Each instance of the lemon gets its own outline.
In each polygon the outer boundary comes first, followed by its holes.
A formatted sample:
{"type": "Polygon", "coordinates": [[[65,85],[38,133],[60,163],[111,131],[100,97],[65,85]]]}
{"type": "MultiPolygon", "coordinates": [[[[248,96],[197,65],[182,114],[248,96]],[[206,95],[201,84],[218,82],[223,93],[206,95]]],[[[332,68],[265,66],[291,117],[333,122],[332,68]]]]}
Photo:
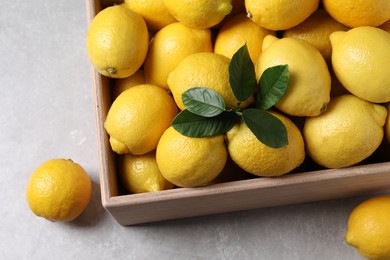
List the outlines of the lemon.
{"type": "Polygon", "coordinates": [[[112,96],[114,100],[121,93],[127,89],[131,87],[143,84],[147,83],[146,82],[143,70],[139,70],[130,76],[125,78],[116,79],[112,90],[112,96]]]}
{"type": "Polygon", "coordinates": [[[168,189],[172,189],[174,185],[167,181],[162,175],[157,165],[156,159],[155,150],[150,152],[142,155],[135,155],[127,154],[119,156],[118,165],[118,171],[121,182],[128,192],[133,193],[155,192],[168,189]]]}
{"type": "Polygon", "coordinates": [[[285,31],[282,37],[293,37],[305,40],[317,49],[318,49],[326,61],[329,62],[331,58],[332,49],[331,44],[329,38],[330,34],[336,31],[346,31],[350,28],[342,24],[333,19],[324,9],[319,9],[310,16],[310,17],[298,25],[285,31]]]}
{"type": "Polygon", "coordinates": [[[144,61],[148,50],[149,36],[148,30],[144,19],[138,14],[130,10],[119,5],[104,8],[96,15],[89,26],[86,41],[87,53],[90,61],[99,73],[112,78],[122,78],[130,76],[140,68],[144,61]]]}
{"type": "Polygon", "coordinates": [[[275,32],[265,29],[259,26],[251,20],[247,18],[245,14],[238,14],[228,19],[224,22],[222,26],[219,30],[215,41],[214,48],[214,52],[225,56],[229,58],[232,58],[236,51],[240,48],[246,43],[251,59],[254,64],[256,63],[262,50],[261,48],[263,40],[265,36],[270,34],[275,36],[275,32]]]}
{"type": "Polygon", "coordinates": [[[390,18],[388,21],[377,27],[379,28],[386,31],[390,33],[390,18]]]}
{"type": "Polygon", "coordinates": [[[370,156],[380,145],[384,135],[383,127],[385,123],[387,112],[386,108],[381,105],[371,103],[361,99],[353,95],[348,94],[332,98],[329,104],[327,111],[320,115],[315,117],[310,117],[306,119],[303,130],[304,138],[308,155],[318,164],[328,168],[340,168],[350,166],[360,162],[370,156]]]}
{"type": "Polygon", "coordinates": [[[47,219],[54,222],[58,221],[63,222],[71,221],[78,217],[87,207],[91,198],[92,188],[90,177],[80,165],[70,160],[59,158],[55,158],[47,161],[40,165],[32,174],[28,182],[26,196],[30,208],[36,215],[47,219]]]}
{"type": "MultiPolygon", "coordinates": [[[[227,107],[233,107],[237,106],[238,102],[233,92],[229,82],[229,67],[230,59],[220,54],[202,52],[204,53],[198,53],[192,54],[183,59],[179,64],[169,75],[167,81],[176,103],[181,110],[185,109],[182,100],[182,93],[191,88],[198,87],[205,87],[214,90],[223,97],[227,107]]],[[[242,109],[254,100],[251,98],[241,104],[242,109]]]]}
{"type": "Polygon", "coordinates": [[[217,177],[224,167],[228,157],[223,135],[208,137],[204,137],[194,138],[185,136],[176,131],[173,127],[169,127],[162,136],[158,144],[156,152],[156,158],[158,166],[165,179],[180,187],[190,187],[201,186],[208,183],[217,177]]]}
{"type": "Polygon", "coordinates": [[[319,5],[319,0],[300,0],[296,1],[284,0],[245,0],[245,4],[248,17],[250,18],[260,26],[268,29],[276,31],[281,30],[286,30],[295,26],[302,22],[307,18],[315,11],[316,11],[319,5]]]}
{"type": "Polygon", "coordinates": [[[277,112],[270,112],[275,116],[285,125],[288,135],[288,145],[281,148],[271,148],[260,142],[244,122],[236,125],[232,129],[228,131],[226,135],[228,142],[228,152],[234,162],[244,170],[257,176],[281,176],[291,171],[300,165],[304,161],[305,155],[305,150],[302,136],[299,130],[293,122],[288,118],[277,112]]]}
{"type": "Polygon", "coordinates": [[[186,26],[178,22],[169,25],[160,30],[152,39],[149,47],[149,51],[145,60],[144,65],[145,77],[148,83],[156,85],[161,87],[168,88],[167,79],[170,72],[188,55],[199,52],[212,52],[213,48],[211,40],[211,33],[210,29],[199,29],[186,26]]]}
{"type": "Polygon", "coordinates": [[[148,84],[144,84],[129,88],[123,92],[115,99],[110,108],[104,123],[105,128],[110,137],[111,148],[118,154],[129,153],[136,155],[141,155],[156,149],[158,141],[165,130],[169,127],[171,122],[177,113],[177,108],[171,96],[163,89],[154,85],[148,84]]]}
{"type": "Polygon", "coordinates": [[[286,64],[289,66],[290,79],[287,91],[279,102],[275,106],[285,113],[295,116],[314,116],[318,115],[325,110],[330,98],[331,77],[326,63],[320,52],[304,40],[293,38],[285,38],[279,39],[273,36],[269,35],[264,38],[263,45],[263,50],[257,63],[256,70],[258,80],[263,72],[269,67],[286,64]]]}
{"type": "Polygon", "coordinates": [[[345,88],[353,94],[365,100],[377,103],[382,103],[390,101],[390,68],[388,65],[390,62],[390,34],[380,29],[374,27],[365,26],[352,29],[346,32],[335,32],[331,34],[330,38],[333,50],[332,55],[332,63],[333,69],[337,77],[345,88]]]}
{"type": "Polygon", "coordinates": [[[165,5],[169,11],[177,20],[185,25],[196,28],[209,28],[217,24],[222,21],[224,17],[232,11],[232,7],[231,0],[215,0],[211,1],[207,0],[164,0],[165,5]]]}
{"type": "Polygon", "coordinates": [[[350,245],[356,248],[361,255],[372,260],[386,260],[390,259],[390,221],[389,223],[390,215],[390,195],[379,195],[364,201],[354,208],[349,217],[348,222],[348,228],[345,240],[350,245]]]}
{"type": "Polygon", "coordinates": [[[390,104],[389,102],[386,106],[388,111],[388,114],[385,125],[385,135],[388,142],[389,144],[390,142],[390,104]]]}
{"type": "Polygon", "coordinates": [[[157,31],[168,25],[177,21],[169,12],[165,5],[163,0],[124,0],[123,5],[133,11],[141,15],[144,19],[146,23],[149,30],[153,31],[157,31]]]}
{"type": "Polygon", "coordinates": [[[390,1],[386,0],[366,0],[364,1],[348,0],[341,1],[337,0],[323,0],[323,5],[326,10],[334,19],[347,26],[352,28],[362,26],[378,26],[390,19],[390,1]]]}

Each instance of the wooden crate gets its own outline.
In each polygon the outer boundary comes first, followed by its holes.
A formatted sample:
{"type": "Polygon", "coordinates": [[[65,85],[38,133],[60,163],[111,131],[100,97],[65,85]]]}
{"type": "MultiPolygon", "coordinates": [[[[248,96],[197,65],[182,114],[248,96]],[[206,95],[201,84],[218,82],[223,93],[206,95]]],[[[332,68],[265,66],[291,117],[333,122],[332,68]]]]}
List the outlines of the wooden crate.
{"type": "MultiPolygon", "coordinates": [[[[125,195],[116,175],[115,162],[115,156],[110,147],[108,136],[102,126],[111,103],[110,92],[112,80],[102,76],[93,69],[93,85],[95,96],[95,103],[98,139],[99,143],[100,171],[101,197],[103,206],[121,225],[130,225],[149,222],[237,211],[266,207],[317,201],[386,192],[390,191],[390,145],[384,142],[377,152],[362,164],[352,167],[341,169],[327,169],[309,168],[277,178],[254,178],[211,185],[206,187],[190,188],[179,188],[153,193],[135,194],[125,195]]],[[[88,19],[89,23],[99,10],[116,2],[112,1],[86,0],[88,19]]]]}

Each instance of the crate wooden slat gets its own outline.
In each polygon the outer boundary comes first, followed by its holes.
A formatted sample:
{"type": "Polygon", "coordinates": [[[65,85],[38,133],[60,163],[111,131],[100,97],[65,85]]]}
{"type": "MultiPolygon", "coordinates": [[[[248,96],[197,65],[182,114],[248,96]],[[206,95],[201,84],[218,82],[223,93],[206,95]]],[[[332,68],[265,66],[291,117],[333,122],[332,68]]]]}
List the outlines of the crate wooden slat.
{"type": "MultiPolygon", "coordinates": [[[[110,93],[110,79],[103,77],[92,69],[97,129],[97,136],[99,143],[100,173],[101,198],[103,207],[122,225],[130,225],[149,222],[229,212],[259,208],[325,200],[377,193],[390,192],[390,162],[382,162],[339,169],[318,170],[300,173],[288,174],[284,176],[275,178],[259,178],[216,184],[207,187],[189,188],[180,188],[152,193],[122,195],[115,170],[115,157],[110,147],[108,137],[103,127],[103,123],[111,102],[110,93]]],[[[89,23],[101,8],[121,1],[86,0],[87,16],[89,23]]],[[[387,146],[385,153],[390,153],[387,146]]]]}

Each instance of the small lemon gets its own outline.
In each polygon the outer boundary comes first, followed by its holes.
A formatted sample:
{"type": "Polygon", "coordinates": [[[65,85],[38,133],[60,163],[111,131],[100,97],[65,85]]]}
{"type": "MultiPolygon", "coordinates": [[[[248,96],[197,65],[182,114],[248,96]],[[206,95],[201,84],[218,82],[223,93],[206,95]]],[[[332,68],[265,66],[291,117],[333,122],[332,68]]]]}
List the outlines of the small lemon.
{"type": "Polygon", "coordinates": [[[333,69],[337,77],[345,88],[354,95],[371,102],[378,103],[390,102],[390,65],[390,34],[380,29],[373,27],[365,26],[354,28],[346,32],[335,32],[331,34],[330,38],[333,50],[332,55],[332,63],[333,69]]]}
{"type": "Polygon", "coordinates": [[[347,26],[352,28],[362,26],[378,26],[390,19],[390,1],[386,0],[367,0],[363,1],[349,0],[339,1],[341,0],[323,0],[323,5],[326,10],[334,19],[347,26]]]}
{"type": "Polygon", "coordinates": [[[332,50],[331,44],[329,38],[330,34],[336,31],[346,31],[350,28],[333,19],[324,9],[318,9],[318,10],[311,15],[311,16],[301,23],[294,27],[285,31],[282,37],[293,37],[305,40],[309,43],[314,47],[319,50],[327,62],[330,62],[332,50]]]}
{"type": "Polygon", "coordinates": [[[144,61],[148,50],[149,36],[148,30],[144,19],[138,14],[120,5],[115,5],[104,9],[96,15],[89,26],[86,41],[87,53],[90,61],[100,74],[114,78],[122,78],[130,76],[140,68],[144,61]]]}
{"type": "Polygon", "coordinates": [[[163,176],[172,183],[180,187],[192,187],[205,185],[217,177],[223,169],[227,160],[228,154],[225,145],[223,135],[195,138],[185,136],[176,131],[173,127],[169,127],[162,136],[158,144],[156,154],[156,158],[158,166],[163,176]]]}
{"type": "Polygon", "coordinates": [[[269,35],[264,38],[263,45],[263,50],[257,63],[256,70],[258,80],[263,72],[268,68],[273,66],[287,64],[289,67],[290,79],[287,91],[280,101],[275,106],[286,114],[296,116],[314,116],[318,115],[325,110],[330,98],[331,77],[326,63],[320,52],[304,40],[293,38],[285,38],[279,39],[273,36],[269,35]]]}
{"type": "MultiPolygon", "coordinates": [[[[214,90],[223,97],[227,107],[233,107],[237,106],[238,102],[233,92],[229,82],[229,67],[230,59],[222,55],[214,53],[198,53],[192,54],[183,59],[179,64],[169,75],[167,81],[176,103],[181,110],[185,109],[182,100],[182,94],[190,88],[199,87],[205,87],[214,90]]],[[[254,100],[251,98],[241,104],[242,109],[254,100]]]]}
{"type": "Polygon", "coordinates": [[[386,260],[390,259],[390,221],[389,223],[390,215],[390,195],[379,195],[366,200],[354,208],[349,217],[348,222],[348,228],[345,239],[348,244],[356,248],[361,255],[372,260],[386,260]]]}
{"type": "Polygon", "coordinates": [[[261,48],[263,40],[265,36],[270,34],[275,36],[275,32],[265,29],[261,27],[249,19],[247,18],[245,14],[238,14],[226,20],[223,24],[219,30],[215,41],[214,48],[214,52],[225,56],[231,59],[235,52],[245,44],[247,44],[248,50],[253,63],[256,63],[260,54],[261,54],[262,48],[261,48]]]}
{"type": "Polygon", "coordinates": [[[129,88],[123,92],[115,99],[110,108],[104,123],[105,128],[110,137],[111,148],[118,154],[129,153],[136,155],[141,155],[156,149],[158,141],[165,130],[170,126],[171,122],[177,113],[177,107],[172,98],[167,91],[154,85],[144,84],[129,88]]]}
{"type": "Polygon", "coordinates": [[[212,52],[213,48],[211,40],[211,33],[210,29],[202,29],[192,28],[178,22],[169,25],[160,30],[152,39],[149,47],[149,51],[145,60],[144,65],[145,77],[148,83],[156,85],[161,87],[168,88],[167,79],[170,72],[186,57],[191,54],[199,52],[212,52]]]}
{"type": "Polygon", "coordinates": [[[141,15],[144,19],[146,23],[149,30],[153,31],[157,31],[168,25],[177,21],[170,13],[166,7],[163,0],[124,0],[123,6],[124,6],[141,15]]]}
{"type": "Polygon", "coordinates": [[[49,160],[40,165],[33,173],[30,177],[27,187],[26,197],[30,208],[36,215],[47,219],[54,222],[58,221],[63,222],[71,221],[78,217],[87,207],[91,198],[92,188],[90,177],[80,165],[70,160],[60,158],[49,160]]]}
{"type": "Polygon", "coordinates": [[[327,111],[318,116],[307,118],[304,125],[303,132],[305,142],[308,155],[318,164],[328,168],[339,168],[351,166],[362,161],[371,155],[378,147],[381,143],[384,135],[383,127],[385,123],[387,112],[386,108],[381,105],[371,103],[350,94],[340,96],[333,97],[329,103],[327,111]]]}
{"type": "Polygon", "coordinates": [[[279,119],[280,119],[287,129],[288,139],[288,145],[281,148],[271,148],[260,142],[244,122],[235,126],[227,132],[226,136],[228,141],[228,151],[233,161],[244,170],[257,176],[281,176],[291,171],[300,165],[304,161],[305,155],[305,150],[302,136],[299,130],[293,122],[288,118],[277,112],[270,112],[279,119]]]}
{"type": "Polygon", "coordinates": [[[118,171],[121,182],[128,192],[133,193],[139,193],[160,191],[162,190],[171,189],[175,186],[167,181],[162,175],[157,165],[156,159],[155,150],[150,152],[142,155],[135,155],[127,154],[119,156],[118,165],[118,171]]]}
{"type": "Polygon", "coordinates": [[[319,0],[300,0],[296,1],[284,0],[245,0],[245,4],[247,13],[249,18],[250,18],[260,26],[268,29],[276,31],[281,30],[286,30],[295,26],[302,22],[307,18],[315,11],[316,11],[319,5],[319,0]]]}
{"type": "Polygon", "coordinates": [[[215,0],[211,1],[207,0],[164,0],[165,5],[171,14],[180,22],[188,26],[196,28],[209,28],[217,24],[222,21],[224,17],[232,11],[232,7],[231,0],[215,0]]]}
{"type": "Polygon", "coordinates": [[[143,70],[139,70],[130,76],[125,78],[116,79],[113,87],[111,97],[112,95],[113,101],[121,93],[127,89],[131,87],[143,84],[147,83],[146,82],[143,70]]]}

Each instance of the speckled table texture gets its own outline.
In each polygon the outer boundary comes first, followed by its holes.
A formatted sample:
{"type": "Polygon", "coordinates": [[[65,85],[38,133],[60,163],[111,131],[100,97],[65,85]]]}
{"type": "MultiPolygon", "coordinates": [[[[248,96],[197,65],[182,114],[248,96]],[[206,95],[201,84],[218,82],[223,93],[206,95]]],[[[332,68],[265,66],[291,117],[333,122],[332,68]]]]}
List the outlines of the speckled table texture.
{"type": "Polygon", "coordinates": [[[124,227],[118,224],[101,206],[98,168],[99,169],[92,81],[89,62],[86,56],[85,39],[87,29],[85,2],[81,0],[59,1],[24,1],[18,0],[10,1],[0,0],[0,86],[1,90],[0,99],[0,170],[0,206],[1,231],[0,236],[0,259],[222,259],[265,259],[270,260],[317,259],[362,259],[355,250],[344,242],[347,221],[350,211],[366,197],[352,198],[263,209],[124,227]],[[28,179],[33,170],[44,161],[56,157],[70,158],[81,164],[89,173],[93,182],[93,197],[87,209],[76,221],[68,223],[53,223],[37,217],[29,210],[25,197],[25,190],[28,179]]]}

